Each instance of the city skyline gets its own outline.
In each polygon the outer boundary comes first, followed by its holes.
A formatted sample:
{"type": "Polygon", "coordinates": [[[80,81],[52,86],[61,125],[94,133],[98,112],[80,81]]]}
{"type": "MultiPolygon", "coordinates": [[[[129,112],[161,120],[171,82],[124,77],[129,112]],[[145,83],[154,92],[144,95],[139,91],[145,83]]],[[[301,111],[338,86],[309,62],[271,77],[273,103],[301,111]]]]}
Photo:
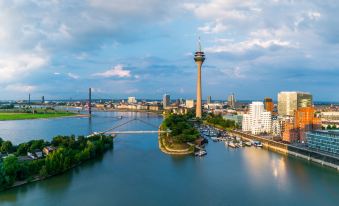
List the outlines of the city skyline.
{"type": "Polygon", "coordinates": [[[218,0],[202,1],[157,1],[147,0],[130,7],[122,1],[106,2],[101,0],[75,1],[69,3],[58,1],[42,2],[29,0],[27,1],[4,1],[0,3],[1,14],[0,51],[1,56],[0,67],[3,76],[0,82],[1,100],[26,99],[29,92],[39,97],[44,96],[49,99],[83,98],[87,96],[87,88],[92,86],[94,95],[100,98],[120,98],[131,96],[159,99],[166,90],[170,95],[190,99],[195,97],[196,69],[192,61],[197,36],[201,36],[208,59],[202,72],[204,89],[203,100],[209,95],[216,99],[224,99],[232,92],[236,93],[238,99],[259,100],[266,96],[276,98],[276,94],[281,91],[297,90],[311,92],[316,100],[339,101],[339,95],[335,92],[339,85],[336,80],[339,64],[336,60],[339,41],[336,30],[338,6],[331,2],[285,1],[262,2],[258,1],[222,1],[218,0]]]}

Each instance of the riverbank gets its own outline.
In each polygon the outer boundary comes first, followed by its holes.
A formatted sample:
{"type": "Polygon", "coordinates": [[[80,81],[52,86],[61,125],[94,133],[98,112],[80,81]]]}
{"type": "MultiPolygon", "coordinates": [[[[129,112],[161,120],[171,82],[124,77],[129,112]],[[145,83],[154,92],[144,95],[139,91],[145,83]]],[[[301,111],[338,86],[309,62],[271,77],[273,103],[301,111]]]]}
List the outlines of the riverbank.
{"type": "Polygon", "coordinates": [[[6,154],[11,153],[3,157],[0,163],[0,191],[18,187],[33,182],[44,180],[63,173],[73,168],[82,164],[87,161],[95,159],[101,156],[108,150],[113,148],[113,136],[99,135],[100,134],[89,137],[79,136],[77,138],[74,136],[55,136],[51,142],[46,142],[42,140],[33,140],[14,147],[12,145],[8,140],[0,142],[3,148],[5,144],[7,149],[6,154]]]}
{"type": "Polygon", "coordinates": [[[67,112],[47,113],[7,113],[1,113],[0,111],[0,121],[19,120],[37,119],[41,119],[58,118],[63,117],[82,116],[86,116],[75,113],[67,112]]]}
{"type": "Polygon", "coordinates": [[[158,139],[159,149],[164,153],[170,155],[190,155],[194,153],[194,148],[193,148],[188,145],[187,144],[187,148],[182,149],[176,148],[167,144],[165,138],[161,136],[164,134],[159,133],[158,139]]]}
{"type": "Polygon", "coordinates": [[[272,140],[266,139],[259,136],[252,135],[248,134],[238,131],[230,131],[231,134],[235,135],[247,140],[253,140],[260,141],[263,145],[266,148],[272,151],[277,152],[282,154],[304,159],[321,165],[333,168],[339,171],[339,158],[326,154],[319,152],[307,150],[306,148],[297,147],[295,146],[286,144],[281,142],[277,142],[272,140]]]}
{"type": "Polygon", "coordinates": [[[167,154],[176,155],[189,155],[194,153],[195,148],[186,143],[190,143],[194,144],[194,141],[199,137],[199,133],[194,127],[192,122],[190,122],[191,116],[187,115],[167,114],[165,117],[159,128],[158,140],[159,142],[159,147],[161,151],[167,154]],[[171,132],[162,133],[159,131],[169,131],[171,132]]]}
{"type": "Polygon", "coordinates": [[[63,171],[62,172],[47,176],[43,177],[38,176],[34,177],[29,180],[21,181],[17,181],[11,186],[7,188],[0,190],[0,192],[13,189],[36,182],[43,181],[63,174],[70,171],[71,170],[82,165],[83,164],[90,161],[94,161],[96,159],[89,159],[87,160],[86,160],[70,167],[63,171]]]}

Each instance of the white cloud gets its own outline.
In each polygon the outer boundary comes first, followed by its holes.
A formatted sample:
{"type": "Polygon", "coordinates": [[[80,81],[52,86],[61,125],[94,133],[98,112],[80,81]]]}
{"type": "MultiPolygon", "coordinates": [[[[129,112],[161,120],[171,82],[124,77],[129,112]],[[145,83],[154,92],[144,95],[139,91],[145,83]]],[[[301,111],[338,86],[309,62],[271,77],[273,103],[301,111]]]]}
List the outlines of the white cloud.
{"type": "Polygon", "coordinates": [[[10,84],[5,87],[5,91],[6,90],[10,92],[15,92],[24,93],[31,92],[35,90],[36,90],[36,86],[32,85],[16,84],[10,84]]]}
{"type": "Polygon", "coordinates": [[[0,82],[10,82],[24,77],[29,75],[33,71],[43,67],[44,66],[48,63],[48,57],[42,54],[35,53],[31,52],[33,53],[29,53],[3,54],[2,55],[0,59],[0,71],[1,75],[0,82]]]}
{"type": "Polygon", "coordinates": [[[236,66],[232,68],[227,68],[222,70],[221,72],[227,75],[228,77],[237,79],[241,79],[246,78],[245,74],[244,73],[241,68],[242,67],[236,66]]]}
{"type": "Polygon", "coordinates": [[[111,77],[119,77],[121,78],[126,77],[130,77],[131,75],[131,71],[126,69],[124,69],[123,65],[119,64],[113,68],[104,72],[100,73],[96,73],[92,75],[97,76],[108,78],[111,77]]]}
{"type": "Polygon", "coordinates": [[[196,3],[188,3],[184,4],[184,8],[191,11],[200,18],[209,19],[226,19],[245,20],[256,14],[261,12],[261,9],[256,7],[255,2],[250,0],[244,0],[240,1],[236,0],[212,0],[196,3]]]}
{"type": "Polygon", "coordinates": [[[67,72],[68,77],[72,78],[73,79],[79,79],[79,76],[75,74],[69,72],[68,74],[67,72]]]}
{"type": "Polygon", "coordinates": [[[320,19],[321,15],[319,12],[308,12],[308,15],[309,19],[313,20],[317,20],[320,19]]]}
{"type": "Polygon", "coordinates": [[[208,52],[215,53],[226,52],[235,53],[239,53],[248,51],[252,49],[268,49],[275,46],[275,47],[288,48],[296,48],[297,46],[290,43],[290,42],[277,39],[262,40],[260,39],[255,38],[251,39],[239,42],[233,42],[227,41],[223,44],[218,44],[217,46],[213,46],[205,49],[208,52]]]}
{"type": "Polygon", "coordinates": [[[219,33],[223,32],[227,30],[227,26],[222,23],[223,22],[217,21],[216,22],[211,24],[212,23],[207,24],[204,26],[198,28],[198,30],[199,30],[203,32],[208,34],[215,33],[219,33]]]}

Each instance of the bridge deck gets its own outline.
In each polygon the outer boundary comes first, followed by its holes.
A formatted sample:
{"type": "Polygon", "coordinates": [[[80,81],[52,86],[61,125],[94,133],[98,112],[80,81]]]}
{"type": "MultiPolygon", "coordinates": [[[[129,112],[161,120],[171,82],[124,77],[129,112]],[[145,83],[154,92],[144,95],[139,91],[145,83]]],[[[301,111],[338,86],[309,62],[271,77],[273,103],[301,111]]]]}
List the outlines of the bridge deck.
{"type": "Polygon", "coordinates": [[[152,133],[169,133],[169,131],[161,131],[155,130],[153,131],[116,131],[106,132],[106,134],[137,134],[152,133]]]}

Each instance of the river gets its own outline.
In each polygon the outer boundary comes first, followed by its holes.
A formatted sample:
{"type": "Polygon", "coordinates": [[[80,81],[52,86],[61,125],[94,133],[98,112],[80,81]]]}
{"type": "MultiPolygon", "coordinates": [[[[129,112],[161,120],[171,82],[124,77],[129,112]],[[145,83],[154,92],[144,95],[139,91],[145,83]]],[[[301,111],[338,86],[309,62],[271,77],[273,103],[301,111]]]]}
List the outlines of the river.
{"type": "MultiPolygon", "coordinates": [[[[209,205],[306,205],[339,205],[339,172],[304,160],[282,155],[262,149],[252,148],[229,149],[225,147],[223,143],[210,142],[207,147],[208,156],[197,158],[192,156],[184,157],[172,157],[164,154],[158,149],[157,134],[127,134],[116,137],[113,151],[106,153],[102,158],[88,162],[68,172],[44,181],[29,184],[25,186],[5,191],[0,193],[0,205],[45,205],[115,205],[119,206],[130,205],[143,205],[147,206],[158,205],[200,205],[204,206],[209,205]]],[[[96,112],[92,118],[66,118],[39,120],[25,120],[0,122],[0,136],[17,144],[35,138],[44,138],[48,140],[58,134],[86,134],[96,131],[101,131],[136,117],[156,125],[161,124],[162,118],[152,114],[140,113],[96,112]],[[120,121],[113,117],[124,116],[120,121]]],[[[135,121],[119,129],[126,130],[154,130],[154,128],[139,121],[135,121]]]]}

